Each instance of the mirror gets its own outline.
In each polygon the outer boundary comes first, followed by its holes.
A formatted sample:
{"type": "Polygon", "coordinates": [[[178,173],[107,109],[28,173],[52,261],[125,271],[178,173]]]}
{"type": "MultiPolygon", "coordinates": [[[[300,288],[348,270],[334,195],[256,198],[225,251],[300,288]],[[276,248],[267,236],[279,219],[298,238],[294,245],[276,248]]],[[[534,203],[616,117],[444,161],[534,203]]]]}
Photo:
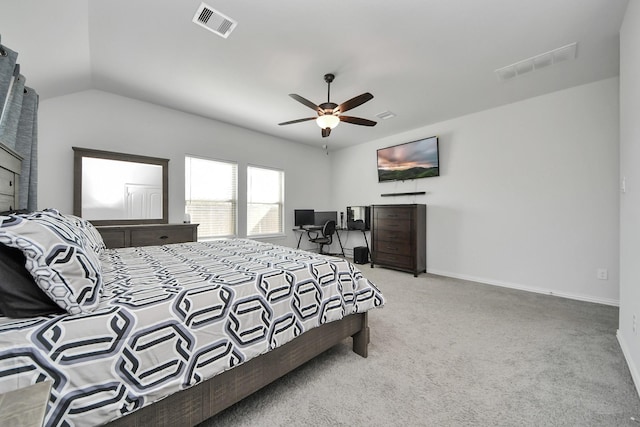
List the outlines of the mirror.
{"type": "Polygon", "coordinates": [[[112,225],[168,223],[168,159],[73,147],[74,153],[74,215],[82,217],[97,225],[112,225]]]}

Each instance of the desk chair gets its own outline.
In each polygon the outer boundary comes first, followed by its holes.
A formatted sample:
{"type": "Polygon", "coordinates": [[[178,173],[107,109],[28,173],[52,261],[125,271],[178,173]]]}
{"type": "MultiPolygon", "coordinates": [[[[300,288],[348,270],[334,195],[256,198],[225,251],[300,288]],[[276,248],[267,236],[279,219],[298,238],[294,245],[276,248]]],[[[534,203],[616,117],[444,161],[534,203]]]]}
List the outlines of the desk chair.
{"type": "Polygon", "coordinates": [[[328,254],[323,252],[323,247],[326,245],[331,245],[333,240],[333,235],[336,231],[336,221],[332,220],[328,220],[324,225],[321,231],[321,235],[319,235],[318,231],[307,231],[309,241],[315,243],[319,244],[319,254],[328,254]]]}

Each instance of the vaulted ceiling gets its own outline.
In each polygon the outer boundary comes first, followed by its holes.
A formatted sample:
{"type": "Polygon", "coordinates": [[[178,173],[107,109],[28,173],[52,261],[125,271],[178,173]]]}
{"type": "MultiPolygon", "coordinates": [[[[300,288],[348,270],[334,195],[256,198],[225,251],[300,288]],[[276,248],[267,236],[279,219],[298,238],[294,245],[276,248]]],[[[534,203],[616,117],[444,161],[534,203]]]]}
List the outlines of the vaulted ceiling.
{"type": "Polygon", "coordinates": [[[45,99],[88,89],[98,89],[241,126],[297,142],[336,149],[392,135],[459,116],[605,78],[619,75],[619,30],[628,0],[397,0],[392,2],[375,0],[271,1],[206,0],[208,6],[237,21],[237,27],[225,39],[191,22],[201,0],[0,0],[0,41],[17,52],[27,83],[45,99]],[[337,75],[331,87],[331,101],[340,103],[364,92],[371,92],[375,97],[347,114],[379,122],[374,128],[342,123],[324,139],[314,121],[278,127],[279,122],[313,116],[315,112],[287,95],[294,92],[317,104],[327,101],[326,72],[337,75]],[[573,43],[577,43],[576,58],[556,63],[505,81],[498,78],[495,70],[573,43]],[[397,117],[386,120],[377,119],[376,114],[391,110],[397,117]]]}

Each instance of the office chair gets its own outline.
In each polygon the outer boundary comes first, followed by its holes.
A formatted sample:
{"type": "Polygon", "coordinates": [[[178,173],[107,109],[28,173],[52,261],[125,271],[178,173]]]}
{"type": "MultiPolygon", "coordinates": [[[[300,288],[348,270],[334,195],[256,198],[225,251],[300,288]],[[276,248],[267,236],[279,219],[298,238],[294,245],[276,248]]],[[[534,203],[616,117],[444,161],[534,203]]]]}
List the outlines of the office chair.
{"type": "Polygon", "coordinates": [[[324,225],[321,232],[321,236],[317,231],[307,231],[309,241],[315,243],[319,244],[319,254],[329,255],[323,252],[323,247],[326,245],[331,245],[333,240],[333,235],[336,230],[336,221],[332,220],[328,220],[324,225]]]}

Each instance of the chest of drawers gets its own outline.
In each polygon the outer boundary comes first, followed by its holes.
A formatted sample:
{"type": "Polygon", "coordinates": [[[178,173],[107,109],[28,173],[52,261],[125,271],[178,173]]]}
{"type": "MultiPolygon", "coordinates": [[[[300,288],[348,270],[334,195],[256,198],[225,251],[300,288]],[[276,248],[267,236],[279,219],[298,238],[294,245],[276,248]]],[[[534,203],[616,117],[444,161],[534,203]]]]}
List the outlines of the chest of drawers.
{"type": "Polygon", "coordinates": [[[96,227],[102,236],[107,248],[116,248],[142,246],[148,246],[197,241],[197,228],[198,224],[145,224],[143,225],[101,226],[96,227]]]}
{"type": "Polygon", "coordinates": [[[18,181],[21,170],[21,157],[12,150],[0,144],[0,211],[6,211],[18,209],[18,181]]]}
{"type": "Polygon", "coordinates": [[[371,216],[372,226],[371,230],[372,242],[371,267],[377,264],[383,266],[413,273],[416,278],[419,273],[426,272],[426,204],[405,204],[401,205],[372,205],[371,216]]]}

